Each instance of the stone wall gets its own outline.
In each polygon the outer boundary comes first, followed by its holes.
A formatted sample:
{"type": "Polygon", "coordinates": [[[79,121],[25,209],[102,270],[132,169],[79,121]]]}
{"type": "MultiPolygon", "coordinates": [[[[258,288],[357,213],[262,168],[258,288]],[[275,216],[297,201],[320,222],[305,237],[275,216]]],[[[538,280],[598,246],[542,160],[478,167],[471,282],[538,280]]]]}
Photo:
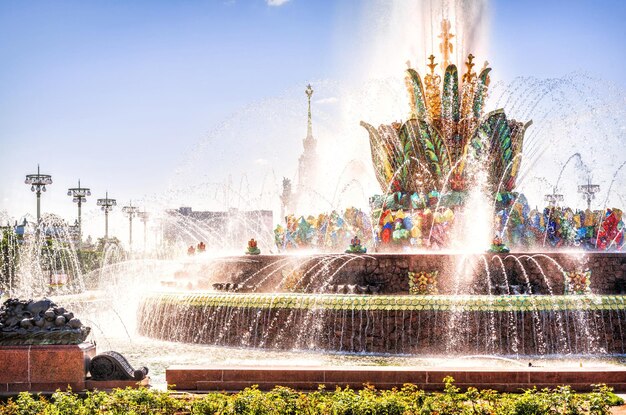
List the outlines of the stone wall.
{"type": "Polygon", "coordinates": [[[167,302],[155,298],[145,301],[139,309],[138,322],[139,333],[149,337],[172,341],[227,346],[275,349],[306,349],[330,351],[402,354],[441,355],[496,354],[500,355],[603,354],[624,354],[624,327],[626,312],[624,308],[592,310],[483,311],[479,310],[403,310],[398,307],[378,310],[348,309],[315,309],[263,308],[204,305],[192,298],[187,302],[167,302]]]}
{"type": "Polygon", "coordinates": [[[426,254],[376,254],[354,255],[337,254],[300,256],[294,255],[266,255],[224,258],[205,264],[200,271],[186,277],[190,288],[209,288],[216,282],[238,283],[243,291],[270,292],[298,291],[303,292],[328,292],[332,286],[348,284],[353,285],[378,284],[381,288],[380,293],[389,294],[409,293],[408,271],[438,272],[437,288],[440,294],[510,294],[513,290],[538,294],[563,294],[565,285],[563,271],[591,270],[591,292],[597,294],[620,294],[626,292],[626,253],[598,253],[572,254],[558,253],[538,254],[534,253],[467,255],[431,253],[426,254]]]}

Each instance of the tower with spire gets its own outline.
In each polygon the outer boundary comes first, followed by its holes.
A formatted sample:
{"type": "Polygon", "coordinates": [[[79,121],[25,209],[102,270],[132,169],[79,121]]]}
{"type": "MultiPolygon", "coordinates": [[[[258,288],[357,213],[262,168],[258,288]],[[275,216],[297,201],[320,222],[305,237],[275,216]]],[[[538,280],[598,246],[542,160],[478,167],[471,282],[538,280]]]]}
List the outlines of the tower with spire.
{"type": "Polygon", "coordinates": [[[311,98],[314,92],[313,87],[309,84],[305,90],[308,102],[308,111],[307,134],[303,141],[303,152],[299,158],[298,173],[298,182],[297,191],[300,195],[315,188],[315,175],[317,167],[317,155],[316,150],[317,140],[313,137],[312,128],[311,103],[311,98]]]}
{"type": "Polygon", "coordinates": [[[314,92],[312,87],[309,83],[305,90],[308,103],[307,134],[303,141],[303,151],[298,160],[297,183],[295,191],[292,188],[291,180],[284,178],[283,183],[283,191],[281,197],[282,212],[281,216],[291,213],[296,213],[295,211],[298,207],[298,203],[306,199],[306,195],[312,192],[316,185],[316,177],[318,161],[318,156],[316,152],[317,141],[313,135],[312,127],[311,98],[314,92]]]}

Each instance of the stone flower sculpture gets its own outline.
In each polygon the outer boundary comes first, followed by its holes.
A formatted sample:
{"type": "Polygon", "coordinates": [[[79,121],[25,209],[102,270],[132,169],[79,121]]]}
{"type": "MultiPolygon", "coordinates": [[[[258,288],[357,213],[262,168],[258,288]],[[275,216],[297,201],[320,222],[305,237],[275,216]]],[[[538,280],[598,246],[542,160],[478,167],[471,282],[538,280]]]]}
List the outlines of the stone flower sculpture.
{"type": "Polygon", "coordinates": [[[57,305],[49,299],[31,300],[7,299],[0,308],[0,346],[13,345],[59,345],[78,344],[84,342],[90,332],[90,328],[83,325],[79,319],[75,317],[73,313],[57,305]]]}
{"type": "Polygon", "coordinates": [[[435,295],[439,292],[437,287],[437,283],[438,271],[434,271],[428,272],[421,271],[419,272],[408,272],[409,284],[409,293],[417,295],[435,295]]]}
{"type": "Polygon", "coordinates": [[[248,243],[247,249],[245,253],[248,255],[259,255],[261,252],[257,245],[257,242],[253,237],[248,243]]]}
{"type": "Polygon", "coordinates": [[[513,191],[521,162],[522,146],[525,129],[531,124],[508,119],[502,108],[483,115],[485,101],[490,80],[489,75],[491,69],[486,66],[477,74],[474,70],[474,56],[470,54],[465,64],[467,69],[460,79],[456,64],[445,64],[441,71],[435,70],[434,56],[430,55],[430,73],[425,76],[423,82],[418,72],[410,68],[406,71],[406,82],[411,104],[411,109],[408,120],[375,127],[362,121],[361,125],[368,130],[373,163],[378,181],[384,194],[418,195],[433,192],[446,193],[446,198],[462,203],[464,194],[472,184],[472,173],[468,166],[475,165],[487,170],[488,184],[493,193],[502,194],[513,191]]]}
{"type": "Polygon", "coordinates": [[[361,245],[361,240],[355,235],[351,240],[350,244],[348,248],[345,252],[347,253],[358,254],[365,253],[367,252],[367,248],[361,245]]]}
{"type": "Polygon", "coordinates": [[[577,271],[564,272],[565,280],[565,294],[574,294],[581,295],[588,294],[592,291],[590,290],[591,280],[591,271],[587,270],[582,271],[576,270],[577,271]]]}
{"type": "Polygon", "coordinates": [[[505,244],[504,243],[502,239],[499,235],[497,235],[493,238],[492,243],[489,252],[496,253],[506,253],[510,252],[510,251],[509,247],[505,244]]]}

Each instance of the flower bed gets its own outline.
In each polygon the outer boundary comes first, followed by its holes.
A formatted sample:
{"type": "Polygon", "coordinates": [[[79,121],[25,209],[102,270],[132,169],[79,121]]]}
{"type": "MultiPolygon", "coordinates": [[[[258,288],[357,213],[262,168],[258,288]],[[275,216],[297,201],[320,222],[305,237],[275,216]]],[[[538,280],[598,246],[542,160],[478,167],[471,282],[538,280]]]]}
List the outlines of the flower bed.
{"type": "Polygon", "coordinates": [[[143,389],[116,390],[111,393],[98,392],[88,393],[82,397],[74,393],[56,392],[50,398],[23,393],[0,404],[0,415],[37,414],[205,414],[276,414],[373,414],[521,414],[610,414],[610,406],[623,404],[622,400],[611,392],[606,386],[598,385],[592,393],[578,394],[566,386],[551,390],[529,390],[519,394],[507,394],[471,388],[463,392],[455,387],[451,378],[447,378],[444,391],[440,393],[428,393],[406,384],[401,390],[378,391],[371,387],[366,387],[359,391],[338,388],[329,392],[322,389],[312,393],[299,393],[285,387],[278,387],[269,392],[262,392],[255,388],[249,388],[237,393],[210,393],[202,396],[176,395],[166,392],[143,389]]]}

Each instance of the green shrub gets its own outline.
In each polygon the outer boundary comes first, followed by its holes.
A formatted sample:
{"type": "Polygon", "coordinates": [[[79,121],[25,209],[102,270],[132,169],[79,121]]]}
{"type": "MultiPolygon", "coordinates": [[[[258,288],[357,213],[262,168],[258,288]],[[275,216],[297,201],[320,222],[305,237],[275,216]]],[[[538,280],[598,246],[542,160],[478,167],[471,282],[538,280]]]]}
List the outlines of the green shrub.
{"type": "Polygon", "coordinates": [[[269,392],[262,392],[255,386],[234,394],[214,393],[199,396],[191,395],[175,395],[171,392],[146,389],[119,389],[110,393],[91,392],[81,396],[71,392],[56,392],[49,398],[23,393],[0,404],[0,415],[176,415],[344,415],[512,415],[575,414],[609,415],[611,406],[623,404],[623,400],[618,397],[605,385],[594,385],[593,393],[577,394],[570,387],[564,386],[553,390],[545,389],[539,391],[534,388],[518,394],[499,393],[495,391],[470,388],[463,392],[455,386],[452,378],[446,378],[443,392],[429,393],[419,389],[414,385],[405,385],[400,389],[380,391],[368,385],[357,392],[349,387],[328,391],[321,387],[315,392],[303,393],[284,387],[277,387],[269,392]]]}
{"type": "Polygon", "coordinates": [[[228,395],[216,393],[213,393],[202,396],[200,399],[195,400],[191,406],[190,411],[190,415],[202,415],[209,414],[224,413],[228,406],[228,402],[229,398],[228,395]]]}
{"type": "MultiPolygon", "coordinates": [[[[606,392],[606,396],[608,401],[609,406],[617,406],[624,405],[624,399],[623,399],[614,393],[608,387],[609,391],[606,392]]],[[[607,389],[606,385],[602,385],[600,386],[607,389]]]]}
{"type": "Polygon", "coordinates": [[[549,413],[550,402],[543,394],[536,392],[538,391],[534,388],[526,391],[512,402],[513,409],[512,414],[517,415],[541,415],[549,413]]]}

